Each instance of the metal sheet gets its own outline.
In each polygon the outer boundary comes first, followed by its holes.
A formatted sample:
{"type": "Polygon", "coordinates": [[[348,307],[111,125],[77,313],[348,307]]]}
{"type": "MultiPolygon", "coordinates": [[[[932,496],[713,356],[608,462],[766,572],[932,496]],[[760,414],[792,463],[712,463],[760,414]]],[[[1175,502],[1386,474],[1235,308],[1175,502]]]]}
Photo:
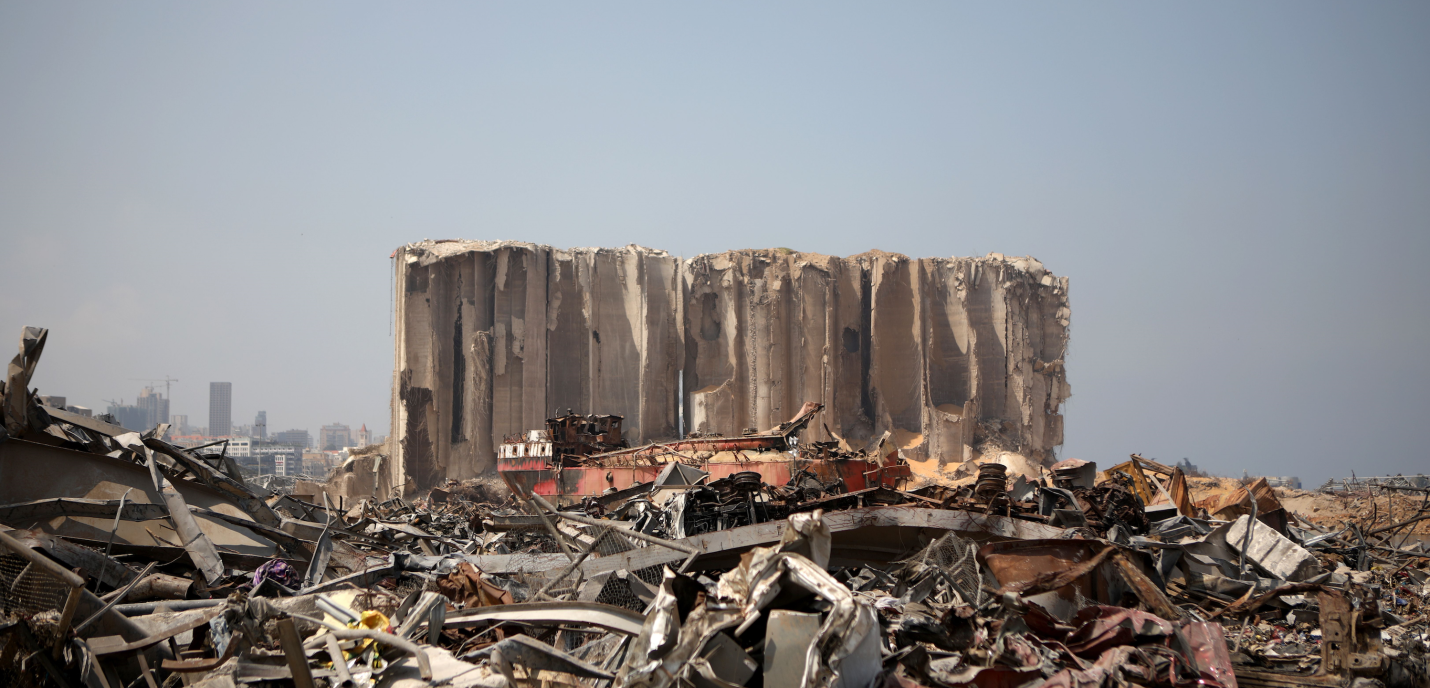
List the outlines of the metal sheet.
{"type": "MultiPolygon", "coordinates": [[[[919,549],[932,539],[951,531],[983,541],[1018,539],[1054,539],[1063,535],[1064,530],[1038,523],[1001,516],[962,511],[893,506],[854,509],[825,513],[822,518],[832,534],[831,566],[850,565],[867,562],[888,563],[919,549]]],[[[697,535],[672,541],[705,552],[695,560],[694,568],[737,565],[740,554],[755,546],[766,546],[779,542],[787,525],[784,520],[697,535]]],[[[581,566],[586,576],[622,569],[634,571],[683,559],[684,554],[663,548],[649,547],[588,560],[581,566]]]]}
{"type": "MultiPolygon", "coordinates": [[[[117,500],[130,489],[129,501],[164,508],[164,501],[153,485],[147,469],[130,461],[12,438],[0,444],[0,502],[10,504],[26,502],[39,495],[61,498],[117,500]]],[[[201,530],[218,546],[245,555],[269,558],[278,552],[274,542],[245,528],[199,515],[196,519],[201,530]]],[[[50,533],[102,542],[108,541],[113,525],[112,510],[106,518],[64,517],[35,524],[35,528],[50,533]]],[[[124,521],[119,526],[116,543],[143,546],[176,546],[180,545],[176,533],[163,523],[124,521]]],[[[248,515],[227,496],[206,486],[183,480],[172,481],[188,504],[242,518],[248,515]]]]}
{"type": "Polygon", "coordinates": [[[169,515],[180,538],[180,543],[189,554],[196,568],[202,573],[209,584],[214,584],[224,576],[224,567],[215,546],[199,526],[182,495],[165,476],[160,473],[152,453],[146,452],[149,469],[154,486],[161,494],[169,510],[169,515]]]}
{"type": "Polygon", "coordinates": [[[73,517],[113,518],[119,510],[119,519],[129,521],[143,521],[167,518],[167,510],[163,505],[117,500],[79,499],[53,498],[0,506],[0,522],[19,527],[64,516],[73,517]],[[121,502],[124,508],[120,512],[121,502]]]}

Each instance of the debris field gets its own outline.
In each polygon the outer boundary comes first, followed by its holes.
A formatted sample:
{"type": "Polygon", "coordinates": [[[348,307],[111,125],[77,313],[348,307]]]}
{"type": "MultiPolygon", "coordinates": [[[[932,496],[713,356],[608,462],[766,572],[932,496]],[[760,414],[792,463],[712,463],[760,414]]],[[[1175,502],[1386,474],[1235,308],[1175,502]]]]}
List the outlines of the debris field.
{"type": "Polygon", "coordinates": [[[30,386],[47,331],[28,327],[4,378],[0,471],[0,686],[496,686],[977,688],[1427,686],[1430,553],[1412,533],[1430,519],[1430,488],[1404,481],[1324,498],[1362,503],[1339,520],[1296,513],[1263,478],[1212,493],[1176,469],[1137,456],[1111,467],[1069,459],[1038,475],[1013,474],[997,461],[973,464],[963,484],[915,483],[896,451],[860,450],[798,437],[822,407],[809,402],[791,422],[740,438],[696,437],[713,445],[745,439],[783,460],[725,465],[694,445],[621,446],[618,417],[565,416],[549,421],[557,448],[531,458],[523,447],[554,443],[549,436],[512,437],[504,479],[449,480],[414,495],[332,500],[328,491],[301,495],[246,480],[230,457],[170,445],[163,424],[143,433],[41,404],[30,386]],[[567,470],[600,472],[634,466],[629,483],[596,491],[562,477],[567,470]]]}

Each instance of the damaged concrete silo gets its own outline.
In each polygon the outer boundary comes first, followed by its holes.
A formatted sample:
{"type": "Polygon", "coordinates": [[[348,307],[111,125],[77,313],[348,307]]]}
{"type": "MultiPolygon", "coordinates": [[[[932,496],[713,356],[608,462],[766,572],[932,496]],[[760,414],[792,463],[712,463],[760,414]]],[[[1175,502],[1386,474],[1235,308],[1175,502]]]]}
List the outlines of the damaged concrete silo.
{"type": "Polygon", "coordinates": [[[768,428],[790,417],[806,399],[825,402],[822,427],[812,428],[816,440],[833,433],[859,447],[888,433],[907,459],[961,463],[987,442],[1044,463],[1062,440],[1060,406],[1070,392],[1062,371],[1068,328],[1067,279],[1055,277],[1033,258],[913,258],[876,251],[844,258],[777,250],[744,251],[698,256],[682,265],[682,288],[685,305],[685,381],[688,428],[698,432],[736,432],[749,427],[768,428]]]}
{"type": "Polygon", "coordinates": [[[393,414],[396,456],[393,467],[418,487],[478,476],[491,470],[501,438],[541,427],[556,411],[605,409],[624,415],[633,439],[675,435],[678,364],[675,310],[677,260],[664,252],[638,247],[563,250],[521,242],[469,241],[428,242],[406,245],[395,252],[398,288],[393,414]]]}
{"type": "Polygon", "coordinates": [[[676,437],[681,430],[737,435],[747,428],[769,429],[793,415],[805,400],[828,405],[812,429],[815,441],[838,435],[857,448],[887,435],[911,461],[962,462],[989,448],[1018,452],[1035,462],[1048,463],[1062,436],[1060,406],[1069,393],[1062,366],[1068,331],[1067,279],[1054,276],[1032,258],[911,258],[876,251],[846,258],[777,250],[743,250],[679,260],[662,251],[638,247],[563,250],[521,242],[425,241],[397,249],[397,323],[393,398],[394,482],[424,488],[447,478],[464,479],[491,472],[501,439],[543,427],[545,419],[569,410],[625,416],[625,436],[633,443],[676,437]]]}

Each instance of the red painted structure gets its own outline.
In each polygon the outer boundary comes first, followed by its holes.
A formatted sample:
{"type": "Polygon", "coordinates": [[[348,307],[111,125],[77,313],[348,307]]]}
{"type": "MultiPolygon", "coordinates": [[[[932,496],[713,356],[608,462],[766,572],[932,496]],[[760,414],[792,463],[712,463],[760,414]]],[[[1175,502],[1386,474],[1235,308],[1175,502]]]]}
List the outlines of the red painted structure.
{"type": "MultiPolygon", "coordinates": [[[[653,481],[664,468],[664,464],[629,466],[595,466],[551,468],[540,458],[520,460],[502,460],[497,470],[513,484],[539,495],[573,499],[599,495],[611,488],[618,490],[653,481]]],[[[812,461],[796,459],[781,453],[782,458],[755,461],[690,464],[708,473],[712,481],[745,471],[758,472],[765,483],[772,485],[785,485],[800,468],[808,469],[825,481],[839,477],[849,491],[861,490],[882,483],[892,487],[899,480],[910,476],[907,465],[888,466],[881,469],[875,462],[857,459],[843,459],[812,461]]]]}
{"type": "Polygon", "coordinates": [[[581,460],[579,465],[568,465],[549,456],[534,456],[528,451],[504,451],[499,453],[497,468],[509,484],[543,496],[570,500],[599,495],[612,488],[618,490],[653,481],[671,460],[681,461],[708,473],[710,482],[747,470],[757,472],[766,484],[783,486],[801,469],[812,471],[821,481],[842,480],[849,491],[861,490],[881,483],[890,486],[911,475],[908,466],[890,461],[882,469],[878,462],[864,459],[801,459],[794,456],[798,435],[824,406],[808,401],[795,418],[765,433],[738,437],[691,438],[592,455],[581,460]],[[734,452],[747,460],[732,462],[700,462],[693,460],[693,455],[734,452]]]}

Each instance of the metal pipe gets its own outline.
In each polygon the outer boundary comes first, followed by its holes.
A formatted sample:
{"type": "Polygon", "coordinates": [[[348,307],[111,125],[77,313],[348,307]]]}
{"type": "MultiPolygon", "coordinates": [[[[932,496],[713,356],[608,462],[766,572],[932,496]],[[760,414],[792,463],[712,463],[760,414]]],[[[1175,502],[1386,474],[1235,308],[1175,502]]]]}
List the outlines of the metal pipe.
{"type": "Polygon", "coordinates": [[[125,491],[121,497],[105,552],[105,560],[101,568],[101,575],[96,581],[96,593],[100,583],[107,572],[108,559],[111,555],[112,545],[118,529],[127,497],[134,488],[130,488],[125,491]]]}
{"type": "Polygon", "coordinates": [[[166,611],[183,611],[213,607],[222,605],[227,601],[224,599],[204,599],[200,600],[182,600],[135,603],[115,605],[112,609],[117,612],[126,616],[138,616],[152,614],[162,608],[166,611]]]}
{"type": "Polygon", "coordinates": [[[120,591],[116,597],[108,602],[98,611],[94,613],[87,619],[73,628],[76,634],[77,634],[92,623],[100,618],[111,608],[123,599],[142,579],[146,577],[157,563],[150,561],[142,571],[131,580],[129,584],[120,591]]]}
{"type": "Polygon", "coordinates": [[[369,639],[401,649],[413,655],[418,664],[420,676],[425,680],[431,680],[433,675],[429,659],[420,646],[391,634],[369,629],[334,629],[329,632],[340,639],[349,640],[369,639]]]}
{"type": "Polygon", "coordinates": [[[576,559],[572,560],[570,564],[547,583],[532,596],[533,600],[545,599],[549,591],[559,582],[563,580],[584,562],[606,536],[610,533],[611,529],[607,528],[601,531],[599,535],[585,548],[576,559]]]}
{"type": "Polygon", "coordinates": [[[324,635],[326,650],[334,665],[334,669],[337,671],[338,685],[342,685],[351,682],[352,678],[347,665],[347,661],[340,647],[336,637],[330,633],[324,635]]]}
{"type": "MultiPolygon", "coordinates": [[[[524,489],[517,488],[512,481],[503,476],[512,490],[532,512],[540,518],[544,526],[568,559],[573,561],[577,558],[554,525],[538,507],[532,507],[531,501],[524,492],[524,489]]],[[[530,498],[540,500],[541,505],[555,512],[549,505],[532,491],[530,498]]]]}
{"type": "Polygon", "coordinates": [[[20,542],[4,531],[0,531],[0,543],[20,556],[52,576],[60,580],[70,587],[84,587],[84,581],[80,576],[64,568],[59,564],[44,556],[20,542]]]}

